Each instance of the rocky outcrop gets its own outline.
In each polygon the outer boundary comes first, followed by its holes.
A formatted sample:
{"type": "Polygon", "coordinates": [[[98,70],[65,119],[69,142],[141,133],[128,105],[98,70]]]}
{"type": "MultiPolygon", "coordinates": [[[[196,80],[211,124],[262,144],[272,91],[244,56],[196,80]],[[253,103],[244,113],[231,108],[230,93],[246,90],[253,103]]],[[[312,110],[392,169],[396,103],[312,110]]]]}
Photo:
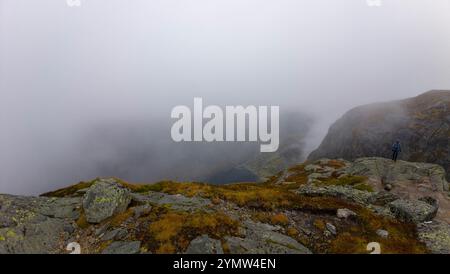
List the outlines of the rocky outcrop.
{"type": "Polygon", "coordinates": [[[248,254],[368,253],[364,243],[381,242],[385,253],[449,253],[450,202],[442,169],[435,165],[400,161],[396,163],[380,158],[364,158],[353,161],[322,159],[318,161],[305,163],[288,169],[263,184],[245,183],[215,186],[202,183],[179,183],[167,181],[146,185],[129,184],[118,179],[98,179],[48,193],[41,197],[31,197],[0,195],[0,253],[69,253],[73,247],[79,247],[81,253],[125,254],[153,253],[218,254],[225,253],[248,254]],[[385,188],[387,177],[391,186],[388,192],[385,188]]]}
{"type": "Polygon", "coordinates": [[[389,207],[392,213],[399,219],[403,221],[410,222],[419,223],[429,221],[431,221],[436,215],[438,208],[437,204],[435,203],[432,204],[424,201],[418,200],[407,200],[399,199],[390,203],[389,207]]]}
{"type": "Polygon", "coordinates": [[[434,163],[444,167],[448,175],[450,170],[450,147],[449,143],[450,129],[450,91],[431,91],[416,97],[398,101],[373,104],[354,108],[345,114],[330,127],[328,133],[318,148],[309,155],[308,160],[314,160],[325,158],[354,160],[361,157],[373,156],[391,158],[391,144],[399,139],[403,147],[399,159],[414,162],[434,163]]]}
{"type": "Polygon", "coordinates": [[[29,254],[42,253],[58,253],[61,239],[68,239],[70,234],[74,231],[73,222],[77,217],[81,201],[77,198],[64,198],[58,199],[39,197],[26,197],[6,195],[0,195],[0,254],[11,253],[25,253],[29,254]]]}
{"type": "Polygon", "coordinates": [[[389,159],[377,157],[367,157],[356,159],[346,171],[350,174],[356,174],[370,177],[382,182],[384,187],[389,184],[392,186],[409,184],[416,185],[417,187],[428,188],[434,191],[448,191],[449,189],[448,183],[446,179],[446,171],[440,166],[435,164],[399,161],[395,163],[389,159]]]}

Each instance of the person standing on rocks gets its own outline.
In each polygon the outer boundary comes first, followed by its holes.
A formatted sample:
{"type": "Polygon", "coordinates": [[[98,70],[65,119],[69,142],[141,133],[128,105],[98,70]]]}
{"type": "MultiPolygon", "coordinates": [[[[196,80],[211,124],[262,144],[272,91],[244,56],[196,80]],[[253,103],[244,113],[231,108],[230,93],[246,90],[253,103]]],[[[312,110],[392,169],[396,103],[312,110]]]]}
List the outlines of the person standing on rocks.
{"type": "Polygon", "coordinates": [[[395,163],[397,160],[398,155],[401,151],[401,146],[399,140],[397,140],[392,146],[392,153],[393,151],[392,159],[395,163]]]}

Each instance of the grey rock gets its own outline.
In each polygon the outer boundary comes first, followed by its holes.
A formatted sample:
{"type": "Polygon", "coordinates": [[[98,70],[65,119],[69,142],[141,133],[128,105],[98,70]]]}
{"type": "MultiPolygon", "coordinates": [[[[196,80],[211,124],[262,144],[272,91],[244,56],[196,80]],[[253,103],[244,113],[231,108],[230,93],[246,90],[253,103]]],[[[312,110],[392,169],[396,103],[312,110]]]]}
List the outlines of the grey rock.
{"type": "Polygon", "coordinates": [[[368,203],[369,199],[373,194],[368,192],[355,189],[351,187],[343,186],[329,186],[321,187],[310,185],[305,185],[296,190],[297,194],[305,196],[316,197],[328,196],[350,201],[365,205],[368,203]]]}
{"type": "Polygon", "coordinates": [[[72,234],[75,230],[74,226],[71,224],[65,224],[63,230],[64,228],[64,231],[70,234],[72,234]]]}
{"type": "Polygon", "coordinates": [[[134,213],[134,217],[137,218],[138,218],[151,212],[152,208],[152,206],[147,204],[145,205],[137,206],[133,208],[134,213]]]}
{"type": "Polygon", "coordinates": [[[30,197],[7,195],[0,195],[0,215],[2,219],[3,226],[0,230],[0,254],[16,254],[29,253],[34,254],[57,253],[59,247],[60,241],[68,236],[66,229],[70,224],[72,220],[60,218],[51,217],[44,215],[46,206],[52,199],[41,197],[30,197]]]}
{"type": "Polygon", "coordinates": [[[437,211],[437,207],[430,204],[426,202],[418,200],[413,200],[399,199],[394,201],[389,204],[389,208],[392,213],[401,221],[418,223],[432,220],[436,215],[437,211]]]}
{"type": "Polygon", "coordinates": [[[0,215],[0,228],[11,227],[16,225],[16,222],[13,220],[12,216],[0,215]]]}
{"type": "Polygon", "coordinates": [[[40,254],[57,253],[60,240],[60,235],[64,235],[64,230],[65,224],[63,220],[52,218],[44,218],[44,221],[36,222],[30,222],[20,225],[15,228],[6,228],[0,229],[0,254],[10,253],[13,254],[40,254]]]}
{"type": "Polygon", "coordinates": [[[329,231],[332,235],[336,235],[337,234],[337,230],[335,226],[334,225],[330,223],[326,223],[326,227],[327,231],[329,231]]]}
{"type": "Polygon", "coordinates": [[[115,229],[111,231],[105,233],[103,237],[102,238],[103,241],[114,240],[121,240],[127,236],[127,231],[126,229],[118,228],[120,229],[115,229]]]}
{"type": "Polygon", "coordinates": [[[219,240],[212,239],[207,236],[209,235],[202,235],[192,240],[187,249],[185,252],[187,254],[224,254],[221,243],[219,240]]]}
{"type": "Polygon", "coordinates": [[[80,214],[81,202],[81,197],[74,197],[72,198],[52,198],[48,199],[44,204],[43,202],[38,210],[41,214],[51,217],[58,218],[63,218],[75,220],[79,218],[80,214]]]}
{"type": "Polygon", "coordinates": [[[354,217],[358,216],[357,215],[356,213],[346,208],[342,208],[344,209],[338,209],[337,212],[337,217],[341,219],[346,219],[354,217]]]}
{"type": "Polygon", "coordinates": [[[450,225],[446,223],[438,222],[433,222],[431,223],[423,223],[418,225],[418,236],[421,241],[425,243],[427,247],[432,253],[439,254],[450,254],[450,225]]]}
{"type": "Polygon", "coordinates": [[[103,235],[107,231],[110,226],[110,224],[108,223],[106,223],[102,225],[96,229],[95,230],[95,236],[99,236],[103,235]]]}
{"type": "Polygon", "coordinates": [[[380,229],[379,228],[376,232],[377,235],[383,238],[388,238],[389,234],[389,232],[385,230],[380,229]]]}
{"type": "Polygon", "coordinates": [[[381,206],[385,206],[390,203],[400,198],[400,197],[394,194],[389,192],[388,192],[383,191],[376,193],[369,198],[368,202],[371,204],[381,206]]]}
{"type": "Polygon", "coordinates": [[[124,188],[113,180],[109,179],[103,179],[91,186],[84,196],[83,201],[83,206],[87,221],[90,223],[99,223],[108,218],[116,214],[124,212],[127,208],[131,200],[131,197],[128,189],[124,188]]]}
{"type": "Polygon", "coordinates": [[[310,250],[292,238],[275,231],[277,228],[271,225],[249,221],[244,221],[243,224],[246,228],[244,237],[225,237],[226,242],[231,254],[311,254],[310,250]]]}
{"type": "Polygon", "coordinates": [[[102,251],[102,254],[138,254],[140,251],[140,241],[124,242],[126,241],[118,241],[112,243],[102,251]]]}

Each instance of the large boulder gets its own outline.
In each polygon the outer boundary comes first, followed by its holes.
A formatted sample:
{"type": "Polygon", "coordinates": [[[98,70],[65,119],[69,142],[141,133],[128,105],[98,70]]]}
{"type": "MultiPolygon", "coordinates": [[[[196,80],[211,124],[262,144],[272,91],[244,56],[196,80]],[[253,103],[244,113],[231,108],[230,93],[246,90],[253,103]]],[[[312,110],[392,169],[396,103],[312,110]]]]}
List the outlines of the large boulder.
{"type": "Polygon", "coordinates": [[[83,207],[86,219],[89,223],[99,223],[108,218],[116,214],[124,212],[127,208],[131,200],[131,196],[129,190],[125,188],[112,179],[102,179],[91,186],[83,197],[83,207]]]}
{"type": "Polygon", "coordinates": [[[422,200],[413,200],[399,199],[394,201],[389,204],[389,207],[392,213],[399,219],[406,222],[410,222],[419,223],[423,222],[430,221],[436,216],[438,209],[437,202],[433,199],[428,197],[422,200]]]}

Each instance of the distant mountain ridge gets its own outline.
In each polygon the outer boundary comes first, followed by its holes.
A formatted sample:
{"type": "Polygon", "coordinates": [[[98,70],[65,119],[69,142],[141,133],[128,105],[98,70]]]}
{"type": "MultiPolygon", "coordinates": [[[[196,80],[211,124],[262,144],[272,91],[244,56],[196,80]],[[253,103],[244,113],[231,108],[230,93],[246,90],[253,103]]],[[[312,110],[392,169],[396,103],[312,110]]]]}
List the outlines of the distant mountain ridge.
{"type": "Polygon", "coordinates": [[[361,157],[367,157],[376,156],[389,158],[391,154],[391,144],[398,139],[402,145],[401,159],[409,161],[434,163],[443,166],[447,173],[447,179],[450,169],[450,91],[433,90],[415,97],[402,100],[371,104],[357,107],[347,112],[330,127],[328,133],[318,148],[309,155],[308,159],[313,160],[324,158],[340,158],[351,160],[361,157]]]}

